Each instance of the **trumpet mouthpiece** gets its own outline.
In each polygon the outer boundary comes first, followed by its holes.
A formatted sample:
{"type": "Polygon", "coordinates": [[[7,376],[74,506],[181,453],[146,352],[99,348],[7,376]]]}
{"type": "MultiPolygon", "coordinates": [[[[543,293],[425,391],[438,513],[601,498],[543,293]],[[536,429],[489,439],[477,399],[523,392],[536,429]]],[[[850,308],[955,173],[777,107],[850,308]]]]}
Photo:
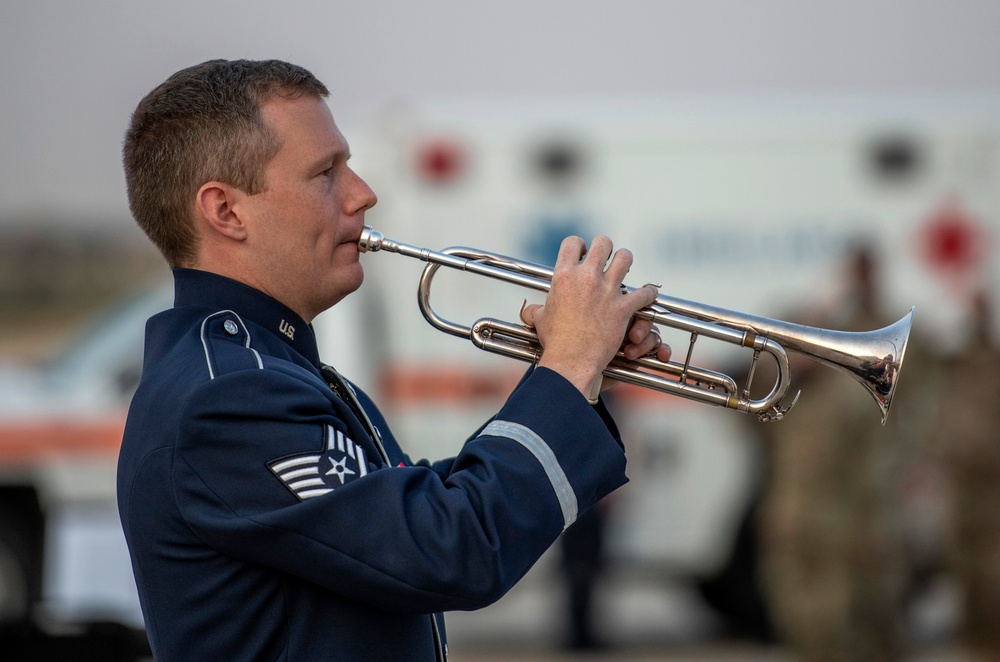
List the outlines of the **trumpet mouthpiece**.
{"type": "Polygon", "coordinates": [[[365,226],[361,234],[358,243],[360,252],[376,252],[382,247],[382,243],[384,239],[384,235],[380,232],[376,231],[370,226],[365,226]]]}

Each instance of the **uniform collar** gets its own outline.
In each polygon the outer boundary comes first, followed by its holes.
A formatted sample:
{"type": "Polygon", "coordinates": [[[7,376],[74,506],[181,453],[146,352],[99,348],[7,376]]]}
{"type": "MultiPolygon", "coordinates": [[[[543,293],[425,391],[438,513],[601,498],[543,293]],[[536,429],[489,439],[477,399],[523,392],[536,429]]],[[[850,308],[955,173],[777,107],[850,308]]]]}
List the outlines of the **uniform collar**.
{"type": "Polygon", "coordinates": [[[194,269],[174,268],[173,272],[175,287],[175,307],[192,305],[208,307],[217,310],[231,310],[245,320],[249,320],[263,327],[285,342],[314,365],[319,366],[319,355],[315,335],[311,326],[288,307],[264,293],[243,283],[214,273],[194,269]]]}

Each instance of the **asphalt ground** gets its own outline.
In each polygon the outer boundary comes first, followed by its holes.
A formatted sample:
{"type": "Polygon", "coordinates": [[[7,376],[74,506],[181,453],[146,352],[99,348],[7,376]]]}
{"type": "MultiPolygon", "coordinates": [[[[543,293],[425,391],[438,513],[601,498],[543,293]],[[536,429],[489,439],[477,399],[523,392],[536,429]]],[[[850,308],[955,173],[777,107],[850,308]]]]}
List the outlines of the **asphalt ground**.
{"type": "MultiPolygon", "coordinates": [[[[791,654],[779,647],[762,647],[757,645],[741,643],[710,643],[689,648],[673,649],[649,648],[625,648],[616,650],[582,653],[572,653],[548,650],[515,650],[511,651],[454,649],[450,653],[449,662],[655,662],[793,662],[795,658],[791,654]]],[[[907,662],[976,662],[972,659],[951,648],[936,648],[916,653],[907,658],[907,662]]]]}
{"type": "MultiPolygon", "coordinates": [[[[565,629],[564,598],[551,573],[531,574],[497,604],[475,612],[449,613],[446,618],[451,662],[619,662],[623,661],[710,662],[796,662],[793,653],[782,645],[737,638],[718,615],[711,611],[693,589],[684,585],[657,582],[648,577],[605,587],[597,604],[595,628],[604,648],[580,652],[562,649],[565,629]]],[[[954,593],[946,583],[928,593],[928,597],[910,613],[911,633],[905,662],[975,662],[959,650],[954,640],[956,618],[954,593]]]]}

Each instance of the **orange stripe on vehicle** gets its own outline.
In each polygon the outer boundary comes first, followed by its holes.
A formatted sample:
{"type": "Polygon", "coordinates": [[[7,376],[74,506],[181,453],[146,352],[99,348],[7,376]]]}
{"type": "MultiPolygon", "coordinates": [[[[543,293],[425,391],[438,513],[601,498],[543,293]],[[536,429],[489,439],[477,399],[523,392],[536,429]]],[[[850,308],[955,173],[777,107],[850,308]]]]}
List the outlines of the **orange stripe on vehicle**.
{"type": "MultiPolygon", "coordinates": [[[[409,406],[435,404],[456,405],[468,405],[502,401],[506,399],[523,375],[523,369],[494,370],[490,369],[477,369],[464,366],[430,366],[397,363],[384,369],[379,376],[377,401],[388,406],[409,406]]],[[[615,399],[625,402],[646,404],[658,400],[680,400],[655,391],[627,384],[619,384],[613,391],[615,399]]]]}
{"type": "Polygon", "coordinates": [[[124,418],[120,419],[85,422],[55,420],[7,423],[0,425],[0,461],[7,463],[25,463],[50,458],[74,455],[118,455],[124,429],[124,418]]]}
{"type": "Polygon", "coordinates": [[[459,366],[421,366],[412,364],[390,366],[383,370],[378,379],[378,386],[381,397],[390,405],[399,406],[434,403],[453,404],[462,404],[505,399],[523,375],[523,370],[477,370],[459,366]]]}

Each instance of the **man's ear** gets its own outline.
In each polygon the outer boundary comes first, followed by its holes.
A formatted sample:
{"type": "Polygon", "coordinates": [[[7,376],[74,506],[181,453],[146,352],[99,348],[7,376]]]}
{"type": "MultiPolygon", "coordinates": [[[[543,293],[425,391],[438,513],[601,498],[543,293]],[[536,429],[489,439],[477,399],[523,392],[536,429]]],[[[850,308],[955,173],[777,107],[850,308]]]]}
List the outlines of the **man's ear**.
{"type": "Polygon", "coordinates": [[[207,229],[218,233],[228,238],[241,241],[247,237],[247,230],[242,218],[235,212],[235,202],[242,192],[227,184],[213,181],[205,183],[198,191],[196,198],[196,206],[197,216],[208,225],[207,229]]]}

